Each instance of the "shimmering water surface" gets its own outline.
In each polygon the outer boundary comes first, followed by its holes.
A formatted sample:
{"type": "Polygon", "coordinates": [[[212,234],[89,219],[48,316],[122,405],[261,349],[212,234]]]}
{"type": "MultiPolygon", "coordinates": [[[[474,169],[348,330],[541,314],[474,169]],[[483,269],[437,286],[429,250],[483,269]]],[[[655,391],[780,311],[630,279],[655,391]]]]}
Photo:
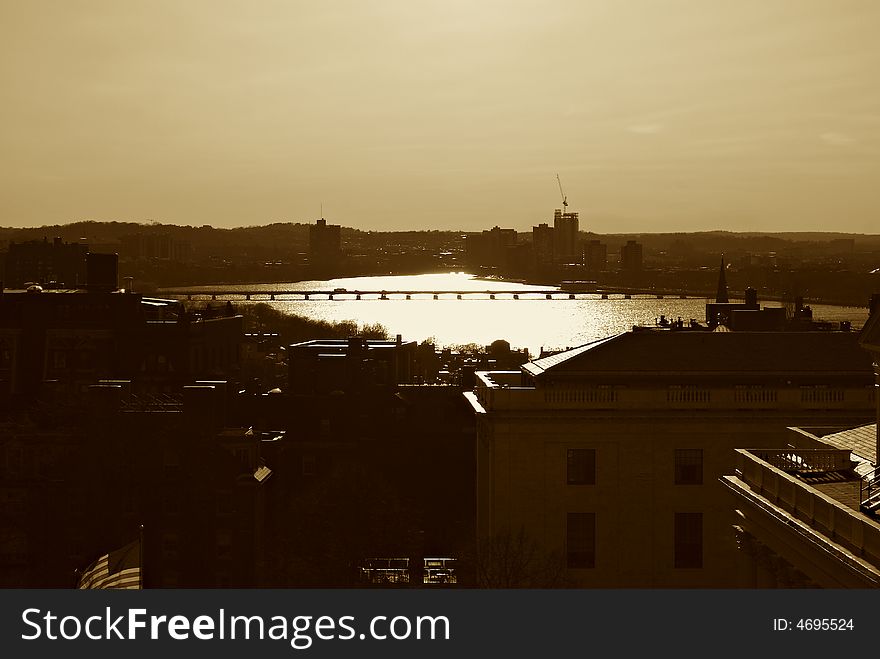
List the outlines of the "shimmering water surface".
{"type": "MultiPolygon", "coordinates": [[[[706,299],[636,295],[630,300],[616,293],[604,300],[597,294],[577,294],[577,299],[546,300],[544,294],[523,295],[517,301],[506,295],[493,300],[481,293],[488,291],[555,291],[559,288],[477,279],[466,273],[439,274],[346,278],[278,284],[255,284],[187,287],[187,290],[296,291],[345,289],[349,291],[429,291],[440,290],[475,291],[459,300],[455,295],[443,295],[436,301],[429,293],[413,295],[409,301],[401,295],[390,294],[388,300],[368,299],[354,300],[354,293],[336,293],[333,299],[291,300],[279,299],[268,303],[282,311],[325,321],[353,320],[359,324],[382,323],[391,334],[402,334],[404,339],[420,341],[431,338],[440,346],[474,343],[486,345],[499,338],[507,339],[514,348],[528,348],[533,355],[543,348],[561,348],[578,345],[630,329],[634,325],[654,325],[658,317],[704,320],[706,299]]],[[[866,308],[814,305],[814,318],[833,321],[848,320],[860,328],[867,318],[866,308]]],[[[768,301],[764,306],[781,306],[778,302],[768,301]]]]}

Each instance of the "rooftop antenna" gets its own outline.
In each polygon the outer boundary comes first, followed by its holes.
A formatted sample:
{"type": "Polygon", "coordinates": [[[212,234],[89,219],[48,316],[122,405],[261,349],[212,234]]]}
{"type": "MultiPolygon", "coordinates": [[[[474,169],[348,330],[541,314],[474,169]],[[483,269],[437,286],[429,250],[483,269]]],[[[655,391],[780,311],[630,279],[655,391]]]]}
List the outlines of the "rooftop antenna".
{"type": "Polygon", "coordinates": [[[323,218],[323,203],[321,200],[320,205],[320,216],[322,220],[323,218]]]}
{"type": "Polygon", "coordinates": [[[559,188],[562,198],[563,210],[563,214],[567,213],[567,208],[568,204],[567,202],[567,198],[563,191],[560,178],[558,172],[556,175],[559,188]]]}

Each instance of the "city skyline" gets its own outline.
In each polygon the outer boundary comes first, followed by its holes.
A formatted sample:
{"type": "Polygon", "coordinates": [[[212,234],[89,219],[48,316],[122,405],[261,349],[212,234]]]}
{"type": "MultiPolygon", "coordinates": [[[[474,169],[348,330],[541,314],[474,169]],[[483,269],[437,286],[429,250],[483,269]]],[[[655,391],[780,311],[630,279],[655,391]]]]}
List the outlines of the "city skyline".
{"type": "Polygon", "coordinates": [[[867,2],[739,3],[735,6],[684,1],[596,3],[337,3],[315,6],[299,3],[118,3],[98,2],[5,4],[0,77],[8,93],[0,129],[4,150],[0,226],[41,226],[87,219],[144,221],[224,227],[310,221],[322,214],[335,224],[375,230],[444,229],[476,231],[498,223],[524,232],[562,206],[557,171],[571,210],[580,212],[582,229],[603,233],[716,230],[747,231],[837,231],[872,233],[880,201],[873,192],[880,141],[880,94],[871,83],[880,55],[872,34],[880,8],[867,2]]]}

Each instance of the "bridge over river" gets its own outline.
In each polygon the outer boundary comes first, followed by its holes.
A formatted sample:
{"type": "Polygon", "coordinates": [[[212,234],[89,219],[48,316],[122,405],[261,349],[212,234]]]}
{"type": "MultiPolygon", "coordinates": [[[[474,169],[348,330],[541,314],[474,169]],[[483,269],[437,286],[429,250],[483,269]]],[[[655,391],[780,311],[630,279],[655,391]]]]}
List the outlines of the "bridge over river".
{"type": "Polygon", "coordinates": [[[618,298],[629,299],[636,295],[644,295],[661,299],[665,296],[672,296],[686,299],[687,295],[674,292],[657,292],[605,290],[590,292],[579,292],[541,289],[493,290],[478,291],[474,290],[351,290],[345,289],[317,290],[292,290],[286,289],[270,290],[264,289],[244,290],[240,288],[207,290],[203,288],[194,289],[177,288],[170,290],[163,290],[158,293],[164,297],[183,298],[188,300],[271,301],[348,300],[392,300],[420,298],[445,299],[541,299],[552,300],[601,299],[618,298]]]}

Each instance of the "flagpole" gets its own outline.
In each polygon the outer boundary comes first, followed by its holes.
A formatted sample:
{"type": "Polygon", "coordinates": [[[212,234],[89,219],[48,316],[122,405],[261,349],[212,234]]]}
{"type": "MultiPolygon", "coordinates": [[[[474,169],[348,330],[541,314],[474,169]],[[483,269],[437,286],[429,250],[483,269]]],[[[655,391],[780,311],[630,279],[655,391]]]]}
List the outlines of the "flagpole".
{"type": "Polygon", "coordinates": [[[138,573],[139,575],[139,588],[144,589],[144,569],[145,563],[144,530],[144,526],[142,523],[139,527],[139,548],[140,568],[138,573]]]}

